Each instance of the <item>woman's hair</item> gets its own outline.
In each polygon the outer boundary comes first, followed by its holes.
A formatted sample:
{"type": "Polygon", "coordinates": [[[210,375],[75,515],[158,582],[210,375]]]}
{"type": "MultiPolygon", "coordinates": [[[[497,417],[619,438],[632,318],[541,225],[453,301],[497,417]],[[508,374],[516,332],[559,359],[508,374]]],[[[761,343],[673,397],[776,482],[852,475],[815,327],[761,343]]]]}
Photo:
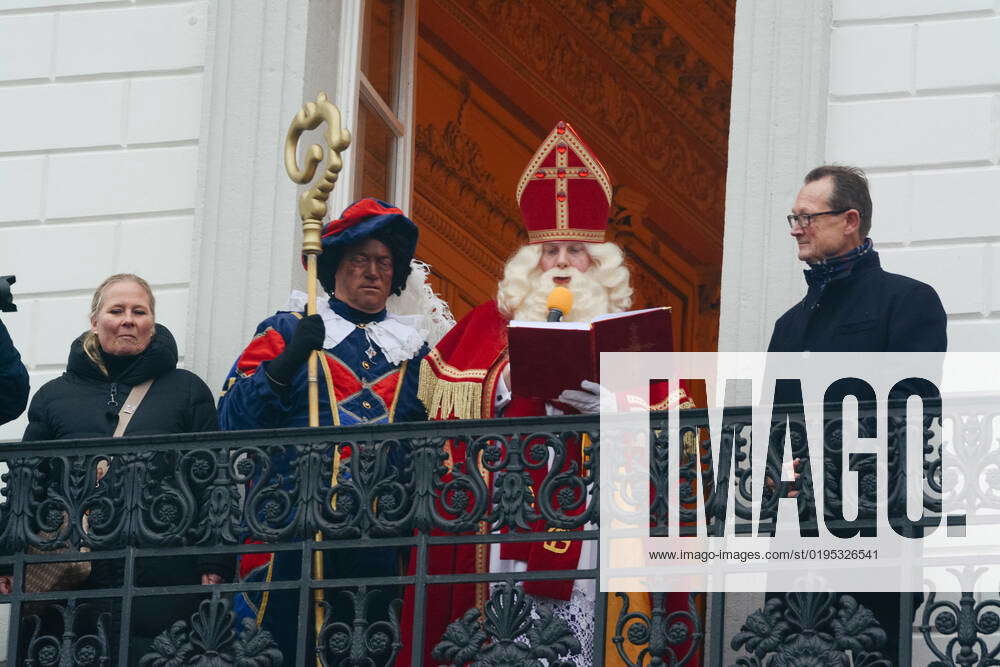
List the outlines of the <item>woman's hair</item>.
{"type": "MultiPolygon", "coordinates": [[[[135,274],[128,273],[114,274],[107,278],[98,286],[93,295],[88,319],[93,323],[96,319],[102,304],[105,290],[113,284],[121,282],[134,282],[144,289],[149,299],[150,311],[155,320],[155,298],[148,282],[135,274]]],[[[86,355],[101,371],[105,375],[109,374],[107,368],[103,361],[100,344],[97,334],[91,330],[84,334],[83,349],[86,355]]]]}
{"type": "MultiPolygon", "coordinates": [[[[498,286],[497,302],[499,311],[506,317],[511,318],[531,291],[537,279],[542,273],[538,265],[542,251],[542,244],[529,244],[522,247],[514,253],[505,266],[504,275],[498,286]]],[[[599,244],[586,243],[586,249],[594,265],[592,269],[595,280],[607,290],[608,294],[610,312],[621,312],[627,310],[631,304],[632,289],[629,285],[629,273],[622,250],[615,243],[607,242],[599,244]]]]}

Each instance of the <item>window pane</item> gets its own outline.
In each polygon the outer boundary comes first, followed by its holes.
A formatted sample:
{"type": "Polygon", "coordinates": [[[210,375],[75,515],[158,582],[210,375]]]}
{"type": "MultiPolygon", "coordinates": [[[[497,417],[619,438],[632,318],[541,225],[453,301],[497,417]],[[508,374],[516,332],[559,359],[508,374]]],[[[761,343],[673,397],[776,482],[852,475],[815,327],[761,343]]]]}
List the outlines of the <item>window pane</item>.
{"type": "Polygon", "coordinates": [[[362,48],[361,68],[366,77],[388,106],[395,112],[397,108],[395,91],[399,68],[399,53],[402,24],[402,0],[366,0],[366,33],[362,48]]]}
{"type": "Polygon", "coordinates": [[[359,157],[361,164],[360,190],[358,197],[375,197],[389,202],[390,179],[395,136],[381,118],[363,102],[359,106],[359,118],[358,135],[362,141],[358,147],[362,153],[359,157]]]}

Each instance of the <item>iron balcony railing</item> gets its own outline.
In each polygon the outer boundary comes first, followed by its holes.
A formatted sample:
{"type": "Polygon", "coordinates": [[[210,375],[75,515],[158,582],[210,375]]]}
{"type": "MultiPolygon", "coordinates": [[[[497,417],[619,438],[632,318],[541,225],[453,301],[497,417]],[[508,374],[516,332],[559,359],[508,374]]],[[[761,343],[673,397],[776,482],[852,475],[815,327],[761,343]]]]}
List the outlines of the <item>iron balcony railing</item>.
{"type": "MultiPolygon", "coordinates": [[[[10,444],[3,451],[3,499],[0,503],[0,566],[14,577],[12,591],[0,601],[10,606],[6,657],[11,665],[357,665],[424,664],[428,652],[435,664],[518,665],[848,665],[913,664],[908,632],[895,655],[885,655],[883,623],[848,596],[831,593],[793,594],[762,604],[736,624],[728,616],[726,595],[691,593],[679,603],[676,594],[597,594],[594,602],[576,622],[559,614],[551,600],[524,594],[523,581],[598,580],[597,560],[572,571],[431,571],[432,546],[514,544],[566,540],[596,543],[598,518],[599,419],[593,416],[418,423],[363,427],[277,430],[10,444]],[[191,558],[238,559],[271,552],[294,564],[290,577],[210,585],[137,582],[136,574],[147,563],[191,562],[191,558]],[[428,600],[453,587],[471,583],[485,585],[482,604],[447,619],[447,630],[425,647],[425,626],[443,621],[427,617],[428,600]],[[236,623],[235,599],[258,592],[294,601],[282,624],[294,640],[283,642],[251,619],[236,623]],[[24,585],[48,563],[90,562],[90,580],[60,591],[24,585]],[[316,554],[350,554],[339,562],[361,563],[388,550],[399,557],[392,572],[353,577],[354,565],[320,574],[316,554]],[[176,619],[149,609],[177,608],[166,601],[193,599],[193,612],[176,619]],[[137,641],[137,623],[159,630],[153,643],[137,641]],[[403,597],[413,600],[412,626],[402,627],[403,597]],[[117,575],[95,587],[93,572],[103,568],[117,575]]],[[[954,603],[928,596],[913,624],[938,665],[995,664],[1000,601],[964,594],[954,603]]],[[[705,410],[680,411],[682,446],[673,448],[666,438],[666,412],[653,415],[651,441],[651,531],[666,523],[666,462],[671,454],[682,456],[681,478],[691,480],[705,468],[708,416],[705,410]]],[[[749,501],[742,475],[750,442],[740,434],[750,422],[748,409],[725,443],[736,449],[738,468],[731,481],[738,515],[749,501]]],[[[965,425],[961,440],[973,449],[993,440],[988,418],[973,428],[964,417],[954,417],[965,425]]],[[[913,597],[901,595],[896,623],[912,614],[913,597]]],[[[703,502],[721,517],[716,489],[706,489],[703,502]]],[[[681,522],[694,521],[694,509],[682,509],[681,522]]],[[[694,501],[689,487],[681,502],[694,501]]]]}

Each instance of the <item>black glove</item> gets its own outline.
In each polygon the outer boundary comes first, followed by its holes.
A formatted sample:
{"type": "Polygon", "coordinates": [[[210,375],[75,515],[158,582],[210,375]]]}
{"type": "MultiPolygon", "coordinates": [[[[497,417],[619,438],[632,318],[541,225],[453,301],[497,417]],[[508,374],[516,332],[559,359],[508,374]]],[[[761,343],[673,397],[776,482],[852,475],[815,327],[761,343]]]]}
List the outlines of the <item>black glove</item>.
{"type": "Polygon", "coordinates": [[[302,318],[299,322],[291,340],[281,354],[266,365],[265,371],[269,380],[279,387],[287,387],[291,380],[308,358],[311,352],[315,350],[322,350],[325,337],[325,325],[320,315],[315,314],[302,318]]]}

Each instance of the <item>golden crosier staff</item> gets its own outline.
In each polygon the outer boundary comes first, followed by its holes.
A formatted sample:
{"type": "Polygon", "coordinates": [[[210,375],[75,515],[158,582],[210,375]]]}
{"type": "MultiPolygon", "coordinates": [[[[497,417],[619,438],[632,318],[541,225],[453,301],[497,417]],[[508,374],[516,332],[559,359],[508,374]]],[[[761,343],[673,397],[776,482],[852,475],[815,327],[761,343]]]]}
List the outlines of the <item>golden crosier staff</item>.
{"type": "MultiPolygon", "coordinates": [[[[327,212],[327,202],[344,164],[339,154],[350,146],[351,137],[349,131],[341,127],[341,115],[339,109],[329,101],[326,93],[320,92],[315,102],[306,103],[292,121],[286,137],[284,156],[285,166],[291,180],[299,184],[306,184],[312,181],[317,167],[324,158],[324,149],[317,144],[310,145],[305,157],[305,169],[300,169],[297,162],[298,141],[304,131],[315,129],[325,121],[327,125],[324,137],[330,150],[327,167],[320,180],[299,197],[299,213],[302,220],[303,238],[302,254],[306,256],[307,282],[307,315],[316,314],[316,301],[317,257],[322,251],[321,237],[322,221],[327,212]]],[[[318,356],[315,352],[309,358],[308,375],[309,426],[318,426],[318,356]]]]}
{"type": "MultiPolygon", "coordinates": [[[[321,235],[322,219],[326,216],[328,199],[344,166],[340,154],[349,147],[351,139],[350,131],[342,128],[340,111],[328,98],[324,92],[319,92],[315,102],[307,102],[292,121],[286,137],[284,153],[285,168],[291,180],[299,184],[308,184],[313,180],[318,165],[328,156],[327,166],[319,181],[299,197],[299,213],[302,221],[303,237],[302,253],[306,258],[307,280],[307,315],[316,314],[317,257],[322,251],[321,235]],[[300,169],[297,161],[298,143],[303,131],[315,129],[325,122],[327,126],[323,135],[329,150],[328,155],[319,144],[312,144],[306,152],[304,169],[300,169]]],[[[313,350],[308,359],[307,381],[309,422],[310,427],[319,426],[318,369],[319,352],[313,350]]],[[[317,589],[312,592],[315,603],[315,628],[317,638],[324,621],[323,600],[323,590],[317,589]]],[[[316,578],[324,578],[322,552],[316,550],[313,563],[316,578]]],[[[339,466],[339,453],[335,448],[333,483],[339,466]]],[[[317,531],[315,539],[320,542],[323,535],[317,531]]],[[[317,655],[317,665],[321,661],[317,655]]]]}

